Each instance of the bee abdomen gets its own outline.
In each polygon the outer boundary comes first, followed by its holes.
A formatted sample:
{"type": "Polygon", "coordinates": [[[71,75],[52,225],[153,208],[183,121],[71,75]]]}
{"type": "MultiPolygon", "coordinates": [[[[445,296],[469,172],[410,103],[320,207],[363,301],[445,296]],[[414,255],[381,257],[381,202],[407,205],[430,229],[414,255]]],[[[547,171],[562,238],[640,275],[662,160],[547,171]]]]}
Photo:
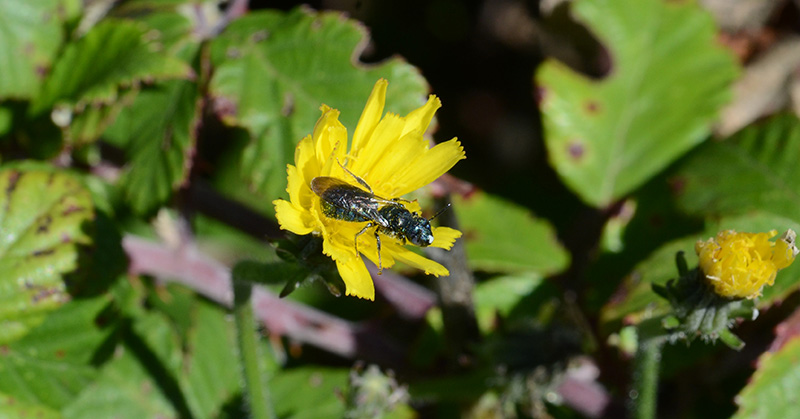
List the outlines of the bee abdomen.
{"type": "Polygon", "coordinates": [[[353,209],[336,206],[324,200],[321,200],[321,208],[324,215],[330,218],[346,221],[357,222],[370,221],[370,219],[364,215],[353,209]]]}

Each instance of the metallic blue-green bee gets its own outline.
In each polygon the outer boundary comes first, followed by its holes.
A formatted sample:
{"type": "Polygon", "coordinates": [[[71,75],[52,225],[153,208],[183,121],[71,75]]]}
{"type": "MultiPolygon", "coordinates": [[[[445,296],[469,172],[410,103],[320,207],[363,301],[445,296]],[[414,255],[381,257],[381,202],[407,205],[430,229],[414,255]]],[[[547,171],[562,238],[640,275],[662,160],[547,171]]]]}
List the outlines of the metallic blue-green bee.
{"type": "Polygon", "coordinates": [[[434,239],[430,222],[438,213],[429,219],[424,218],[419,214],[408,210],[401,202],[408,202],[400,198],[386,199],[375,195],[372,189],[365,181],[342,166],[344,170],[354,178],[364,189],[357,187],[337,178],[321,176],[313,178],[310,185],[312,190],[321,198],[321,207],[324,215],[330,218],[352,222],[367,222],[366,226],[356,233],[354,240],[356,253],[358,254],[357,238],[371,228],[376,227],[374,233],[376,239],[379,262],[379,275],[382,271],[381,248],[381,242],[379,233],[399,240],[404,243],[409,242],[417,246],[426,247],[432,244],[434,239]]]}

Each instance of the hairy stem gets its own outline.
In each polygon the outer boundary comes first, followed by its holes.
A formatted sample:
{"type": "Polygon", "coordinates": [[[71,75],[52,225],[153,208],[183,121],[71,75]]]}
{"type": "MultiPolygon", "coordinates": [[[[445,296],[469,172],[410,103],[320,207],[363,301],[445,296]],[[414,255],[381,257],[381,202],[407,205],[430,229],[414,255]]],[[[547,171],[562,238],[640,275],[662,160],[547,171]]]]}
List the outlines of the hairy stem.
{"type": "Polygon", "coordinates": [[[651,419],[656,417],[657,405],[657,394],[662,350],[665,339],[661,337],[651,338],[640,337],[640,341],[634,361],[634,374],[632,388],[629,394],[629,402],[631,417],[642,419],[651,419]]]}

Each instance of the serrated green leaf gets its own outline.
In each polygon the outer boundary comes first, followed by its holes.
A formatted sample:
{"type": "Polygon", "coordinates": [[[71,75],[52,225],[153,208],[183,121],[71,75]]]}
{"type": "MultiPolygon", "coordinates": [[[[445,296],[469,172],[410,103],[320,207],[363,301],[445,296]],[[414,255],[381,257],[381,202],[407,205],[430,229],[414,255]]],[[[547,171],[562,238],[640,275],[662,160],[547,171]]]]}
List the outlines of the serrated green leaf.
{"type": "MultiPolygon", "coordinates": [[[[142,109],[141,102],[152,102],[151,98],[139,100],[137,96],[139,89],[123,89],[118,90],[118,97],[112,102],[99,104],[73,109],[60,109],[59,111],[71,116],[71,120],[64,129],[64,137],[66,141],[74,145],[83,145],[97,140],[117,118],[119,113],[132,104],[135,109],[127,109],[122,119],[129,118],[133,114],[135,118],[147,118],[152,115],[138,112],[142,109]]],[[[147,30],[147,37],[158,39],[159,50],[168,56],[182,59],[187,65],[191,65],[199,49],[199,44],[196,37],[192,36],[192,28],[188,19],[177,13],[155,13],[142,16],[136,22],[143,22],[151,29],[147,30]]],[[[156,114],[162,119],[169,117],[175,109],[168,103],[150,103],[154,105],[164,105],[167,112],[156,114]]],[[[155,112],[153,108],[145,108],[146,111],[155,112]]],[[[171,87],[168,81],[166,89],[171,87]]]]}
{"type": "Polygon", "coordinates": [[[55,65],[52,73],[44,85],[41,98],[34,102],[32,113],[38,113],[57,104],[80,108],[89,104],[100,105],[117,100],[121,90],[134,87],[143,82],[169,79],[188,78],[191,74],[191,70],[187,64],[176,58],[164,54],[157,39],[151,39],[144,24],[121,20],[107,19],[93,28],[82,38],[76,42],[68,45],[55,65]]]}
{"type": "Polygon", "coordinates": [[[197,298],[194,294],[173,286],[168,293],[163,293],[163,300],[153,297],[152,302],[161,312],[151,312],[136,321],[134,329],[165,368],[165,372],[171,375],[180,389],[188,409],[194,417],[216,417],[224,404],[240,391],[240,370],[235,349],[235,329],[228,318],[226,310],[197,298]]]}
{"type": "Polygon", "coordinates": [[[797,417],[797,407],[800,402],[800,358],[800,339],[796,338],[784,345],[777,353],[766,353],[759,358],[758,368],[748,384],[736,398],[736,402],[740,407],[734,418],[784,418],[797,417]]]}
{"type": "Polygon", "coordinates": [[[794,115],[781,115],[747,128],[725,141],[708,143],[691,154],[677,169],[672,179],[678,190],[677,202],[681,208],[691,214],[720,216],[746,213],[755,210],[766,211],[800,221],[800,167],[797,163],[800,155],[800,121],[794,115]]]}
{"type": "Polygon", "coordinates": [[[62,415],[56,410],[54,410],[40,404],[34,404],[22,403],[14,397],[0,393],[0,417],[5,418],[26,418],[49,419],[60,419],[62,415]]]}
{"type": "MultiPolygon", "coordinates": [[[[120,111],[132,101],[137,92],[133,91],[120,92],[120,96],[119,100],[107,105],[95,106],[87,107],[70,115],[71,119],[67,125],[63,127],[62,131],[63,141],[72,145],[78,147],[97,141],[104,132],[116,119],[120,111]]],[[[62,110],[70,114],[71,110],[62,110]]],[[[54,115],[59,114],[56,111],[54,115]]]]}
{"type": "Polygon", "coordinates": [[[159,418],[171,418],[178,417],[176,412],[161,390],[147,366],[142,364],[128,347],[118,349],[113,360],[104,365],[97,379],[89,386],[69,405],[62,410],[63,418],[68,419],[79,419],[95,417],[126,419],[159,418]]]}
{"type": "Polygon", "coordinates": [[[70,403],[96,376],[96,369],[89,364],[95,351],[110,331],[100,329],[95,322],[100,311],[108,305],[109,301],[105,296],[92,299],[71,302],[48,316],[46,321],[20,340],[4,347],[0,354],[0,391],[24,403],[41,405],[58,409],[70,403]]]}
{"type": "Polygon", "coordinates": [[[454,204],[469,256],[469,264],[472,269],[496,272],[534,272],[544,275],[555,273],[567,267],[569,256],[557,240],[553,227],[546,221],[534,218],[532,214],[523,208],[488,194],[476,193],[467,199],[455,198],[454,204]]]}
{"type": "Polygon", "coordinates": [[[705,138],[719,109],[729,98],[729,87],[737,72],[732,56],[717,45],[713,19],[694,2],[668,2],[660,0],[581,0],[573,3],[573,11],[599,38],[609,50],[611,65],[609,75],[603,80],[591,80],[552,60],[546,61],[538,70],[537,81],[543,90],[541,107],[544,117],[545,137],[550,160],[566,184],[588,203],[597,206],[604,206],[629,193],[705,138]]]}
{"type": "Polygon", "coordinates": [[[62,27],[64,16],[60,13],[61,0],[39,0],[35,1],[0,1],[0,76],[0,98],[28,99],[37,95],[45,75],[50,68],[64,36],[62,27]]]}
{"type": "Polygon", "coordinates": [[[32,327],[40,323],[46,314],[62,305],[68,298],[63,275],[75,269],[78,256],[77,246],[89,244],[90,238],[82,229],[94,216],[90,195],[76,179],[64,173],[30,170],[5,169],[0,172],[0,229],[3,233],[0,239],[0,344],[10,342],[23,335],[32,327]]]}
{"type": "Polygon", "coordinates": [[[278,417],[289,417],[295,419],[329,417],[343,417],[345,409],[345,403],[337,394],[341,394],[347,388],[349,371],[344,369],[317,368],[303,367],[280,372],[270,380],[269,386],[275,411],[278,417]]]}
{"type": "Polygon", "coordinates": [[[174,191],[184,183],[189,172],[196,139],[196,128],[200,118],[200,97],[196,84],[186,81],[170,81],[141,92],[131,107],[121,112],[113,126],[108,129],[105,136],[112,143],[124,147],[130,156],[130,170],[124,175],[123,184],[125,194],[133,209],[140,214],[148,213],[166,202],[174,191]]]}
{"type": "MultiPolygon", "coordinates": [[[[684,252],[689,269],[696,268],[698,261],[693,247],[697,240],[705,240],[723,230],[732,229],[741,232],[764,232],[773,229],[784,230],[790,228],[796,231],[800,226],[796,221],[764,212],[754,212],[745,216],[725,218],[711,223],[706,227],[703,233],[675,240],[664,245],[636,267],[626,278],[617,294],[601,311],[601,322],[614,328],[626,315],[628,321],[634,323],[643,315],[650,317],[666,312],[669,303],[651,291],[651,284],[665,285],[667,281],[678,277],[675,261],[675,255],[679,250],[684,252]]],[[[762,295],[757,301],[757,308],[767,307],[783,299],[800,286],[800,264],[795,263],[786,269],[779,271],[774,286],[763,288],[762,295]]]]}
{"type": "MultiPolygon", "coordinates": [[[[142,16],[142,11],[135,13],[137,20],[144,22],[150,29],[158,32],[158,39],[164,50],[168,55],[175,56],[182,59],[188,64],[192,63],[199,49],[200,45],[197,34],[199,22],[190,20],[183,14],[175,12],[161,12],[151,13],[159,8],[155,6],[146,9],[148,13],[142,16]]],[[[189,14],[195,19],[201,19],[200,15],[196,13],[189,14]]],[[[160,6],[166,6],[162,0],[159,0],[160,6]]],[[[211,22],[201,22],[205,25],[209,25],[211,22]]],[[[126,6],[133,2],[126,2],[126,6]]],[[[196,2],[191,5],[196,7],[196,2]]]]}
{"type": "Polygon", "coordinates": [[[241,390],[239,360],[236,358],[234,328],[225,311],[208,303],[198,300],[193,316],[194,323],[189,335],[187,352],[184,359],[184,374],[181,379],[182,386],[185,390],[189,406],[196,417],[216,417],[224,403],[235,395],[241,390]]]}
{"type": "Polygon", "coordinates": [[[320,117],[319,106],[324,103],[341,111],[341,120],[352,134],[374,83],[382,77],[390,81],[387,97],[387,110],[403,115],[423,104],[426,84],[415,68],[396,58],[379,65],[365,67],[354,61],[366,44],[366,32],[357,22],[343,18],[340,13],[315,13],[297,9],[288,13],[270,11],[256,12],[234,21],[219,38],[212,42],[212,59],[217,68],[208,89],[215,98],[217,111],[226,123],[247,128],[252,140],[243,153],[241,171],[258,191],[271,198],[285,194],[285,165],[293,161],[295,143],[312,132],[315,122],[320,117]]]}

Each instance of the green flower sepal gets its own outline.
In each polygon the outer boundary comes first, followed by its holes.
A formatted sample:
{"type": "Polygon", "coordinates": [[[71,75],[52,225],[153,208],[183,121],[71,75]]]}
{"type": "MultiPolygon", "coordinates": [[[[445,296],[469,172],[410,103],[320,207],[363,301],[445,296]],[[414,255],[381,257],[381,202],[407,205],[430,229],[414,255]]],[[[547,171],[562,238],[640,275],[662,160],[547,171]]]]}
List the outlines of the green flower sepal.
{"type": "Polygon", "coordinates": [[[239,262],[233,269],[233,277],[239,280],[256,284],[271,285],[283,284],[284,286],[280,294],[281,299],[302,286],[318,282],[322,283],[333,296],[341,297],[344,284],[336,273],[334,261],[322,254],[322,238],[311,235],[301,236],[287,234],[287,238],[272,241],[278,260],[267,263],[247,260],[239,262]]]}
{"type": "Polygon", "coordinates": [[[676,263],[680,275],[678,279],[669,281],[665,286],[652,285],[654,292],[668,300],[674,312],[662,318],[661,324],[670,334],[666,337],[672,341],[680,339],[690,341],[698,336],[707,341],[714,341],[718,338],[733,349],[742,349],[744,343],[729,330],[737,319],[755,319],[758,315],[754,300],[759,297],[764,287],[773,285],[778,271],[791,265],[799,252],[796,246],[796,233],[790,229],[774,241],[770,241],[779,233],[775,230],[759,233],[748,233],[724,230],[708,240],[696,242],[695,248],[699,261],[698,268],[689,271],[682,251],[676,255],[676,263]]]}
{"type": "Polygon", "coordinates": [[[655,293],[669,301],[672,307],[672,313],[660,319],[661,326],[667,331],[667,339],[672,342],[683,340],[689,342],[698,337],[707,342],[719,339],[733,349],[740,350],[745,344],[729,330],[738,319],[754,320],[759,313],[752,299],[731,299],[718,295],[707,282],[703,273],[699,268],[688,270],[683,251],[676,254],[676,263],[680,277],[669,281],[665,286],[653,284],[652,288],[655,293]]]}

